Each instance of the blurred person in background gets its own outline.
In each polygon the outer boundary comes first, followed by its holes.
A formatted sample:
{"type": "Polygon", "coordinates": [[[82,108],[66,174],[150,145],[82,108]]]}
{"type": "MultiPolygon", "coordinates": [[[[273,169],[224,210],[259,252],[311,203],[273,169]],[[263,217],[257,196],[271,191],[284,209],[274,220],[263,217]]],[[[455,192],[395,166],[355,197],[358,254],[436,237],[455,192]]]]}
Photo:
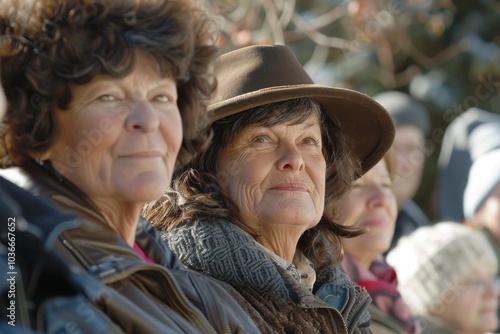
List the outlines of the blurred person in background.
{"type": "Polygon", "coordinates": [[[438,161],[437,198],[438,216],[440,221],[451,221],[462,222],[464,218],[464,199],[463,195],[465,190],[470,169],[474,161],[486,153],[496,148],[500,148],[500,115],[484,110],[477,108],[469,108],[453,120],[446,128],[443,139],[438,161]]]}
{"type": "MultiPolygon", "coordinates": [[[[186,161],[204,149],[210,137],[207,127],[206,102],[216,86],[210,66],[218,53],[213,22],[194,1],[180,0],[122,0],[52,0],[24,1],[16,0],[0,6],[0,63],[3,87],[8,103],[0,134],[0,162],[3,167],[20,166],[31,178],[31,190],[41,197],[50,199],[60,210],[79,216],[64,223],[49,216],[34,221],[38,237],[66,263],[65,272],[56,270],[52,261],[40,264],[27,257],[23,265],[31,268],[52,270],[52,279],[39,280],[39,271],[27,276],[28,325],[42,332],[126,333],[208,333],[259,332],[255,325],[234,299],[212,278],[185,269],[172,251],[165,246],[159,234],[140,214],[144,203],[160,198],[170,185],[175,166],[186,161]],[[48,298],[68,271],[82,274],[71,276],[84,282],[77,299],[48,298]]],[[[27,213],[43,215],[34,207],[27,213]]]]}
{"type": "Polygon", "coordinates": [[[430,122],[427,110],[423,105],[404,92],[392,91],[387,91],[372,97],[378,102],[387,109],[395,124],[396,130],[396,134],[393,146],[397,161],[398,167],[397,177],[394,183],[394,192],[396,196],[398,207],[398,214],[393,238],[389,249],[393,248],[400,237],[409,234],[417,228],[421,226],[430,225],[429,219],[423,211],[412,199],[416,193],[420,186],[426,159],[426,155],[424,145],[426,136],[430,133],[430,122]]]}
{"type": "Polygon", "coordinates": [[[369,308],[372,319],[372,324],[371,328],[374,334],[419,333],[421,327],[402,300],[398,290],[396,273],[384,260],[383,253],[388,249],[394,233],[397,213],[397,203],[393,188],[393,184],[397,174],[397,165],[392,150],[381,161],[360,178],[354,182],[352,190],[338,200],[329,203],[326,210],[344,225],[365,229],[365,234],[352,238],[343,238],[342,243],[344,251],[344,258],[340,265],[345,273],[359,285],[366,288],[372,299],[372,303],[369,308]]]}
{"type": "Polygon", "coordinates": [[[163,199],[146,208],[147,216],[162,232],[165,241],[187,267],[222,280],[234,287],[242,296],[238,299],[264,333],[369,333],[370,316],[367,310],[370,299],[368,294],[345,275],[338,265],[341,249],[339,235],[351,235],[353,230],[336,223],[324,215],[324,205],[349,189],[353,181],[377,163],[392,145],[394,126],[388,113],[368,96],[352,90],[315,84],[288,47],[280,45],[257,45],[236,50],[220,56],[214,65],[219,85],[208,108],[213,118],[214,139],[210,147],[183,170],[179,170],[173,184],[173,191],[167,193],[163,199]]]}
{"type": "Polygon", "coordinates": [[[499,292],[494,283],[494,278],[498,271],[498,264],[495,254],[483,234],[456,222],[441,222],[431,226],[421,227],[408,236],[401,238],[398,244],[387,256],[387,261],[396,269],[399,280],[399,289],[406,303],[422,324],[424,334],[482,334],[493,331],[498,327],[499,321],[497,314],[499,292]]]}
{"type": "MultiPolygon", "coordinates": [[[[500,148],[489,152],[474,161],[470,170],[467,185],[463,197],[465,223],[470,226],[482,232],[495,252],[497,259],[500,264],[500,148]]],[[[500,276],[496,277],[496,284],[500,289],[500,276]]],[[[498,315],[500,316],[500,309],[498,315]]]]}

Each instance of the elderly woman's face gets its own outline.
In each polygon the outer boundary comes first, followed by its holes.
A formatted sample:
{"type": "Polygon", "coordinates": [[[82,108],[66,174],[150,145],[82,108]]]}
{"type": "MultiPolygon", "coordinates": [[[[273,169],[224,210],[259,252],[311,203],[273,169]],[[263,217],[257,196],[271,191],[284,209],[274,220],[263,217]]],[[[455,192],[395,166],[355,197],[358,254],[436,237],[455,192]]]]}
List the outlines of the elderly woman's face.
{"type": "Polygon", "coordinates": [[[391,178],[387,169],[385,158],[381,161],[355,182],[351,191],[340,199],[334,204],[340,220],[346,225],[367,228],[368,232],[355,238],[344,239],[344,245],[347,251],[352,255],[358,258],[362,258],[366,254],[371,254],[380,255],[389,248],[394,232],[397,215],[397,205],[395,195],[393,191],[391,178]]]}
{"type": "Polygon", "coordinates": [[[490,267],[478,266],[457,282],[455,286],[442,297],[438,302],[436,308],[432,313],[446,323],[455,329],[457,333],[485,333],[493,331],[499,326],[499,320],[497,315],[499,292],[495,282],[495,274],[490,267]]]}
{"type": "Polygon", "coordinates": [[[124,78],[118,79],[107,76],[99,76],[87,84],[72,87],[73,98],[67,110],[56,110],[59,132],[55,141],[44,157],[50,159],[56,169],[77,186],[92,199],[115,199],[120,201],[139,203],[159,198],[170,184],[174,166],[182,142],[182,129],[181,118],[177,105],[177,88],[174,79],[159,76],[156,63],[151,57],[139,52],[132,72],[124,78]]]}
{"type": "Polygon", "coordinates": [[[291,225],[301,226],[304,230],[317,224],[322,216],[324,205],[326,163],[322,150],[321,131],[317,115],[313,115],[302,123],[294,125],[283,123],[270,127],[265,127],[258,125],[250,125],[245,128],[219,153],[217,166],[218,170],[217,175],[223,191],[237,206],[243,223],[259,231],[264,227],[291,225]]]}

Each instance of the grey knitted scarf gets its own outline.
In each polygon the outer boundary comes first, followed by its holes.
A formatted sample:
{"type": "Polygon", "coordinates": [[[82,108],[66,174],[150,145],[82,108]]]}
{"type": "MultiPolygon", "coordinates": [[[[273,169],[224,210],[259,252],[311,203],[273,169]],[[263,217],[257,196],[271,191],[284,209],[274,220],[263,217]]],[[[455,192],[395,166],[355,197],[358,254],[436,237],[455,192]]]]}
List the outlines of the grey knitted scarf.
{"type": "Polygon", "coordinates": [[[250,286],[265,292],[276,295],[282,298],[293,299],[285,280],[276,278],[281,276],[280,270],[268,255],[256,245],[254,240],[238,226],[227,222],[218,222],[199,221],[187,224],[161,235],[167,244],[178,256],[183,264],[189,268],[225,282],[233,286],[250,286]]]}
{"type": "MultiPolygon", "coordinates": [[[[161,235],[171,249],[177,254],[183,264],[189,268],[220,280],[236,287],[245,287],[249,286],[265,293],[296,302],[320,305],[324,306],[323,302],[312,295],[308,289],[296,281],[264,252],[247,233],[234,224],[227,222],[202,220],[190,222],[161,235]]],[[[358,300],[360,305],[369,297],[367,293],[346,276],[338,265],[334,267],[324,268],[317,272],[317,283],[333,283],[348,287],[353,294],[350,296],[358,300]]],[[[371,321],[368,311],[353,307],[349,313],[358,313],[358,323],[365,323],[371,321]]],[[[350,318],[352,314],[343,314],[350,318]]]]}

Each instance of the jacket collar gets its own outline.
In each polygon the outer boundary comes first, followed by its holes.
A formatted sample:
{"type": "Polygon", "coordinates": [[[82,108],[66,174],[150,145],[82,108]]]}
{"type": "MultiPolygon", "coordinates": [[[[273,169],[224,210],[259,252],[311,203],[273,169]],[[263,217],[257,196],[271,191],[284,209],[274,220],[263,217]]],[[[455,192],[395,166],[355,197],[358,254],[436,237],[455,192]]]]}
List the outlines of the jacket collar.
{"type": "MultiPolygon", "coordinates": [[[[6,218],[11,216],[17,231],[25,231],[33,235],[43,243],[43,247],[47,250],[52,247],[58,235],[63,231],[76,228],[80,225],[79,219],[76,215],[60,211],[51,203],[48,200],[34,196],[29,192],[0,177],[0,212],[4,213],[6,218]]],[[[1,232],[7,232],[8,225],[7,222],[1,225],[1,232]]]]}
{"type": "MultiPolygon", "coordinates": [[[[59,204],[70,210],[76,211],[86,218],[82,220],[82,225],[76,230],[65,231],[61,236],[74,254],[95,276],[102,276],[109,273],[111,267],[113,267],[115,272],[119,272],[137,264],[144,262],[141,256],[123,240],[119,234],[110,227],[98,212],[94,212],[62,195],[55,195],[51,198],[59,204]]],[[[168,264],[170,268],[179,267],[178,262],[174,254],[166,248],[159,235],[147,221],[140,217],[137,225],[135,241],[147,256],[152,259],[155,263],[164,266],[168,264]]]]}
{"type": "MultiPolygon", "coordinates": [[[[109,226],[104,217],[90,199],[73,184],[55,171],[51,164],[46,162],[41,166],[32,161],[23,167],[32,177],[36,182],[30,185],[31,191],[50,198],[63,210],[80,216],[82,223],[78,229],[64,231],[60,238],[82,265],[88,269],[100,272],[108,271],[98,266],[108,266],[111,262],[114,266],[127,267],[138,262],[143,262],[142,258],[122,239],[120,235],[109,226]]],[[[162,265],[168,265],[170,269],[182,267],[175,255],[166,247],[157,231],[143,218],[139,217],[136,232],[136,242],[146,255],[156,263],[162,265]]]]}

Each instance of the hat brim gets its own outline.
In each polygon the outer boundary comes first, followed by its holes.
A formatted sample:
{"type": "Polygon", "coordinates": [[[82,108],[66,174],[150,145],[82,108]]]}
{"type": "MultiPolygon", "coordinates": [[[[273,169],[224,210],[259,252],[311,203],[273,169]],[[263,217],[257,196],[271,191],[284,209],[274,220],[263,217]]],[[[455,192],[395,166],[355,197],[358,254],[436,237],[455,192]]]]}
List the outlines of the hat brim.
{"type": "Polygon", "coordinates": [[[330,117],[339,121],[339,125],[344,133],[353,153],[357,156],[361,164],[363,174],[373,167],[386,153],[390,148],[394,140],[395,130],[393,122],[387,111],[373,99],[362,93],[348,89],[312,84],[302,84],[298,85],[281,86],[266,88],[244,94],[215,103],[211,104],[208,109],[213,121],[250,109],[271,103],[306,97],[314,99],[321,105],[324,112],[330,117]]]}

